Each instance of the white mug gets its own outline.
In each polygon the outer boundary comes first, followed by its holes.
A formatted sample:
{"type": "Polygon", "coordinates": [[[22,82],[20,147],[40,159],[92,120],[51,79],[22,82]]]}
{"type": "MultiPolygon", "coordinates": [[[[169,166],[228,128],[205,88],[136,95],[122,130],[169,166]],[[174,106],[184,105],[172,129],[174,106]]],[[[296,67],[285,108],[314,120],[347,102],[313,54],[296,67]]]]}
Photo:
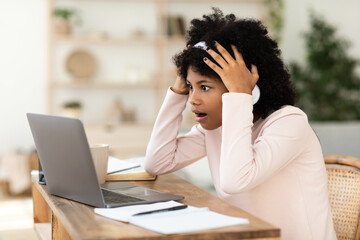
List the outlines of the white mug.
{"type": "Polygon", "coordinates": [[[107,172],[108,163],[108,159],[109,145],[107,144],[92,144],[90,147],[91,152],[94,164],[99,182],[99,183],[104,185],[107,172]]]}

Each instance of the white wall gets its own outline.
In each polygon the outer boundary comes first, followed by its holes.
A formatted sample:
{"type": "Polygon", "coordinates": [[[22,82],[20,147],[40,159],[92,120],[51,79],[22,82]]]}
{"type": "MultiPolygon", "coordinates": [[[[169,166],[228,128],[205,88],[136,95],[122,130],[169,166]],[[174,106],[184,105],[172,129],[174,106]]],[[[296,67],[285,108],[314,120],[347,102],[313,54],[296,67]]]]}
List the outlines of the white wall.
{"type": "Polygon", "coordinates": [[[26,118],[26,112],[45,112],[45,83],[46,69],[45,65],[46,53],[46,37],[45,33],[46,27],[45,20],[45,0],[1,0],[0,3],[0,102],[0,154],[6,151],[14,149],[21,149],[28,150],[32,145],[32,140],[26,118]]]}
{"type": "Polygon", "coordinates": [[[360,157],[360,122],[359,121],[355,122],[348,122],[344,123],[332,122],[323,123],[319,122],[312,122],[311,125],[313,129],[317,135],[320,141],[324,155],[348,155],[353,156],[360,157]]]}
{"type": "MultiPolygon", "coordinates": [[[[47,52],[46,45],[46,0],[0,0],[0,87],[1,91],[0,98],[0,155],[5,151],[15,149],[28,149],[33,146],[33,143],[25,115],[26,112],[45,112],[46,100],[46,56],[47,52]]],[[[311,6],[317,11],[323,13],[327,20],[339,27],[339,32],[353,43],[350,53],[360,59],[360,28],[358,24],[360,17],[357,12],[360,8],[360,1],[356,0],[337,1],[333,0],[318,0],[314,1],[308,0],[297,1],[293,0],[286,0],[286,19],[283,40],[281,46],[285,61],[294,60],[303,60],[304,55],[303,48],[303,41],[300,34],[308,28],[308,10],[311,6]]],[[[250,9],[245,12],[243,7],[233,7],[238,12],[253,15],[255,10],[250,6],[244,5],[245,9],[250,9]]],[[[195,12],[199,17],[210,10],[199,6],[193,8],[195,12]]],[[[170,10],[175,12],[184,8],[179,7],[170,10]]]]}

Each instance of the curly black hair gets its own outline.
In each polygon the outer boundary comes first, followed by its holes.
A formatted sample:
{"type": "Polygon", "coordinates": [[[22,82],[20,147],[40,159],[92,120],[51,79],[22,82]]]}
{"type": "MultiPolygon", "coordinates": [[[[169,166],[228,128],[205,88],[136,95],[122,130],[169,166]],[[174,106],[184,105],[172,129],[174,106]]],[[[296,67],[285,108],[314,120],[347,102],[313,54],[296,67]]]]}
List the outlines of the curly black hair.
{"type": "Polygon", "coordinates": [[[179,75],[185,79],[187,78],[187,71],[190,66],[200,74],[205,76],[221,78],[211,68],[204,63],[203,58],[206,57],[215,62],[213,58],[205,51],[199,48],[193,47],[197,42],[204,41],[208,47],[219,53],[214,46],[215,40],[219,43],[234,57],[231,45],[235,45],[243,57],[246,65],[250,71],[252,64],[258,67],[259,79],[257,83],[261,92],[261,96],[258,102],[254,106],[254,114],[258,114],[261,118],[265,118],[270,114],[285,105],[294,105],[296,97],[294,86],[290,81],[290,75],[281,58],[281,53],[276,42],[269,37],[267,29],[260,21],[252,19],[237,19],[234,14],[224,15],[222,11],[217,8],[213,8],[214,13],[207,15],[203,15],[203,19],[193,19],[189,30],[186,37],[186,48],[182,51],[174,56],[173,60],[177,68],[179,75]]]}

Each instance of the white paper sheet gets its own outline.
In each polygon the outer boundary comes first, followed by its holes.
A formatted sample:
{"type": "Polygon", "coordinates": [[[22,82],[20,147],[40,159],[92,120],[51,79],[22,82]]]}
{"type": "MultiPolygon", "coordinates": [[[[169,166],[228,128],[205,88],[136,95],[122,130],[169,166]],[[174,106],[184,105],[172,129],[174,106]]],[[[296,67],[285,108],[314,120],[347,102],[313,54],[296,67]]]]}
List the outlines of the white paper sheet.
{"type": "Polygon", "coordinates": [[[121,221],[128,222],[129,220],[132,216],[133,215],[137,213],[156,210],[161,209],[168,208],[181,205],[184,205],[175,201],[169,201],[167,202],[162,202],[150,204],[146,204],[127,206],[123,207],[111,208],[95,208],[94,210],[97,214],[110,218],[121,221]]]}
{"type": "Polygon", "coordinates": [[[127,206],[128,207],[108,208],[95,208],[94,210],[97,214],[117,220],[128,222],[147,229],[165,234],[170,234],[201,230],[228,226],[240,224],[247,224],[249,223],[248,219],[228,216],[211,211],[207,208],[198,208],[189,206],[186,209],[166,212],[155,213],[137,216],[133,216],[134,214],[142,212],[155,210],[178,206],[183,204],[173,201],[165,202],[150,204],[127,206]]]}
{"type": "Polygon", "coordinates": [[[165,234],[172,234],[185,232],[196,231],[213,228],[223,227],[228,226],[242,224],[247,224],[249,223],[248,219],[227,216],[211,211],[207,208],[197,208],[189,206],[187,209],[167,212],[150,214],[148,215],[143,215],[129,218],[129,222],[133,224],[147,229],[165,234]]]}
{"type": "Polygon", "coordinates": [[[110,156],[109,157],[107,172],[109,174],[117,172],[122,171],[140,166],[140,162],[137,162],[125,160],[121,160],[117,158],[110,156]]]}

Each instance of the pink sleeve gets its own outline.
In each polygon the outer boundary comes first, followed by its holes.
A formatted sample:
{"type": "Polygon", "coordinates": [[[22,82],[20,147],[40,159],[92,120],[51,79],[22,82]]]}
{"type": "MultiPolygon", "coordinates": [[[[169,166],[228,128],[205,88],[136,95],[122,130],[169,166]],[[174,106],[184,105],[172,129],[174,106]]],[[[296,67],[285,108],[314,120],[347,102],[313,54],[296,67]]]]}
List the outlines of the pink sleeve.
{"type": "Polygon", "coordinates": [[[194,126],[189,133],[181,137],[178,136],[182,120],[182,113],[185,109],[188,96],[174,93],[173,91],[169,89],[166,96],[155,123],[149,143],[147,148],[145,166],[146,171],[152,174],[163,174],[175,171],[184,167],[205,156],[206,154],[204,140],[204,133],[202,133],[197,125],[194,126]]]}
{"type": "Polygon", "coordinates": [[[274,118],[264,124],[263,130],[252,146],[252,136],[253,116],[252,112],[253,108],[251,95],[238,93],[228,93],[223,95],[223,121],[222,144],[220,166],[220,186],[225,193],[232,194],[236,194],[254,187],[260,184],[277,172],[300,154],[304,148],[308,134],[311,129],[308,124],[306,115],[299,111],[290,112],[274,118]]]}

